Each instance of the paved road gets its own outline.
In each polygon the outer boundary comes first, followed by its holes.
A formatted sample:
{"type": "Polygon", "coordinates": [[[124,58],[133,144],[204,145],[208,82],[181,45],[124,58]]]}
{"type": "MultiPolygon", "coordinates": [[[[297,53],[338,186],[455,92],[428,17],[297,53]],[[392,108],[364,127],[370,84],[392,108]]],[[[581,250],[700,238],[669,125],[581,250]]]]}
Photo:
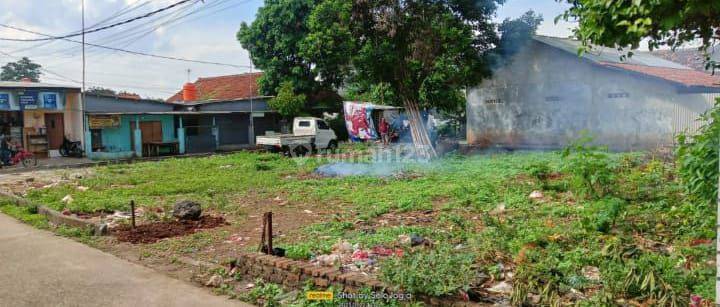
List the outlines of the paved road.
{"type": "Polygon", "coordinates": [[[10,217],[0,214],[0,306],[131,306],[135,307],[146,306],[251,306],[237,301],[214,295],[206,290],[166,276],[145,267],[128,262],[71,240],[22,224],[10,217]]]}

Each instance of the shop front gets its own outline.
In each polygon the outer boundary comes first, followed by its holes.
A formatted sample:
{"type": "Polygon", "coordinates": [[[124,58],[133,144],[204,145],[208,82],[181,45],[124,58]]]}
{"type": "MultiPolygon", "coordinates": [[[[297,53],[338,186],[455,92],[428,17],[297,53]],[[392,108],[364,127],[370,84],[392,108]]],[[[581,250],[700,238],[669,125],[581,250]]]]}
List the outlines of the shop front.
{"type": "Polygon", "coordinates": [[[0,82],[0,137],[9,138],[11,142],[23,147],[40,157],[54,157],[59,156],[59,150],[65,136],[71,140],[82,141],[82,107],[80,101],[80,89],[71,87],[31,82],[0,82]]]}

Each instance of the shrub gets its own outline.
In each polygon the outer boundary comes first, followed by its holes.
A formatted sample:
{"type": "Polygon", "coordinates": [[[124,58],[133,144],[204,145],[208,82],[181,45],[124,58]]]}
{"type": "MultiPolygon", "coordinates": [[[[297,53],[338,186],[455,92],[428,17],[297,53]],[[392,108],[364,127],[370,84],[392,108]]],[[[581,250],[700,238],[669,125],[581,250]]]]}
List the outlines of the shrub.
{"type": "Polygon", "coordinates": [[[474,256],[470,253],[455,250],[449,246],[443,245],[429,251],[418,251],[401,258],[392,258],[384,262],[382,266],[382,279],[389,284],[397,286],[406,292],[417,294],[425,294],[433,296],[439,296],[457,293],[458,290],[466,290],[476,275],[475,269],[473,268],[474,256]]]}
{"type": "Polygon", "coordinates": [[[264,282],[261,278],[256,280],[256,285],[251,291],[246,294],[245,299],[246,300],[255,304],[267,307],[276,306],[280,306],[280,299],[283,293],[283,290],[277,284],[264,282]]]}
{"type": "Polygon", "coordinates": [[[704,122],[697,134],[691,137],[686,134],[680,134],[678,137],[678,146],[676,151],[677,161],[679,169],[679,175],[687,191],[692,195],[703,201],[710,203],[714,201],[718,194],[718,146],[720,146],[720,99],[718,99],[714,107],[710,110],[702,115],[699,120],[704,122]]]}
{"type": "Polygon", "coordinates": [[[551,173],[551,169],[547,163],[534,163],[526,168],[527,173],[537,180],[541,185],[544,190],[548,187],[548,179],[551,173]]]}
{"type": "Polygon", "coordinates": [[[593,141],[593,138],[584,132],[579,139],[573,142],[564,149],[562,153],[563,163],[563,170],[571,175],[573,179],[571,183],[575,193],[593,198],[600,198],[612,191],[615,181],[613,162],[609,156],[606,148],[589,144],[593,141]]]}
{"type": "Polygon", "coordinates": [[[582,223],[586,230],[607,233],[611,230],[619,216],[624,212],[625,204],[623,200],[615,198],[610,199],[604,199],[598,202],[593,206],[594,211],[597,211],[593,214],[585,215],[582,219],[582,223]]]}

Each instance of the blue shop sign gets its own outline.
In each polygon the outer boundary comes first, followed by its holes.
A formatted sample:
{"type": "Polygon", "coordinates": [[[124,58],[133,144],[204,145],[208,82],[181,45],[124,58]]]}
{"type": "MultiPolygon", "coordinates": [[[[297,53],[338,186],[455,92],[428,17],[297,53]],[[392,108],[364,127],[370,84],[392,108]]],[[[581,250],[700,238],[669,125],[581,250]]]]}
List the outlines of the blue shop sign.
{"type": "Polygon", "coordinates": [[[22,110],[26,110],[37,109],[38,107],[38,92],[36,91],[26,91],[24,92],[19,92],[18,95],[18,100],[20,107],[22,110]]]}
{"type": "Polygon", "coordinates": [[[55,93],[44,93],[42,94],[43,108],[48,109],[57,109],[57,96],[59,96],[55,93]]]}
{"type": "Polygon", "coordinates": [[[8,93],[0,93],[0,109],[3,110],[10,110],[11,106],[10,105],[10,97],[8,93]]]}

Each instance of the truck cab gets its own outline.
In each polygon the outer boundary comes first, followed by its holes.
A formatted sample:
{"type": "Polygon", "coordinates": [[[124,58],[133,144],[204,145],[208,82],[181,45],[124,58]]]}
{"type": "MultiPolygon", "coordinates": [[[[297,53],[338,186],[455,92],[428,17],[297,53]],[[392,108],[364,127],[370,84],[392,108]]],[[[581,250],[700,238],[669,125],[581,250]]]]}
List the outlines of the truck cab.
{"type": "Polygon", "coordinates": [[[313,144],[316,149],[325,149],[330,148],[333,146],[337,146],[336,136],[334,132],[324,120],[313,117],[296,117],[293,122],[293,135],[298,136],[313,136],[314,140],[313,144]]]}
{"type": "Polygon", "coordinates": [[[323,149],[334,151],[338,145],[337,138],[334,132],[326,122],[320,118],[310,117],[298,117],[293,120],[293,129],[292,134],[286,134],[258,136],[256,139],[256,145],[264,146],[272,152],[283,152],[288,155],[293,156],[301,156],[307,153],[323,149]]]}

